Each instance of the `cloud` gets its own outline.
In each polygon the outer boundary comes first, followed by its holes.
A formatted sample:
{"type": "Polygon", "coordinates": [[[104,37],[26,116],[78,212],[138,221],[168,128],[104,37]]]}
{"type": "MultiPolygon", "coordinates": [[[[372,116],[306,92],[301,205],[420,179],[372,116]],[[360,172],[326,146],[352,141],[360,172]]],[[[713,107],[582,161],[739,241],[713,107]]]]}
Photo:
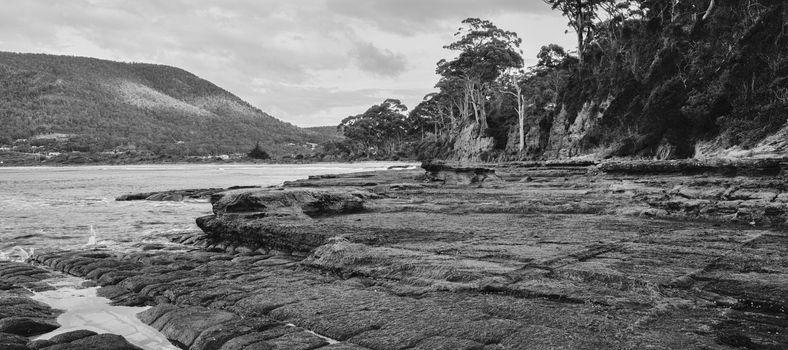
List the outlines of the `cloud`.
{"type": "Polygon", "coordinates": [[[569,47],[574,38],[561,41],[566,21],[540,0],[304,0],[292,1],[270,0],[67,0],[25,0],[8,2],[0,13],[0,42],[2,50],[86,56],[123,61],[158,63],[182,68],[214,83],[278,118],[300,125],[335,124],[347,115],[361,113],[368,107],[389,97],[400,99],[411,107],[432,89],[437,79],[434,74],[435,62],[454,54],[440,48],[453,40],[452,35],[464,17],[489,18],[501,28],[517,31],[532,48],[526,48],[526,59],[536,54],[537,47],[554,41],[569,47]],[[556,33],[551,38],[544,33],[556,33]]]}
{"type": "Polygon", "coordinates": [[[380,49],[370,42],[358,43],[351,54],[356,60],[359,68],[363,71],[371,73],[380,76],[394,77],[405,71],[407,64],[407,59],[402,53],[395,53],[387,49],[380,49]]]}
{"type": "Polygon", "coordinates": [[[336,125],[345,117],[362,113],[372,105],[381,103],[388,98],[400,98],[410,109],[421,101],[425,93],[421,87],[415,88],[377,88],[373,87],[353,88],[344,88],[282,84],[278,82],[261,79],[256,79],[253,84],[255,93],[254,99],[261,105],[270,106],[265,111],[275,116],[280,115],[287,115],[289,121],[302,126],[336,125]]]}
{"type": "Polygon", "coordinates": [[[327,8],[332,12],[346,16],[353,19],[365,22],[385,31],[411,36],[441,28],[449,21],[453,25],[463,19],[470,17],[486,17],[502,14],[545,14],[551,11],[550,7],[541,0],[487,0],[483,1],[475,0],[376,0],[372,1],[346,0],[327,0],[327,8]]]}

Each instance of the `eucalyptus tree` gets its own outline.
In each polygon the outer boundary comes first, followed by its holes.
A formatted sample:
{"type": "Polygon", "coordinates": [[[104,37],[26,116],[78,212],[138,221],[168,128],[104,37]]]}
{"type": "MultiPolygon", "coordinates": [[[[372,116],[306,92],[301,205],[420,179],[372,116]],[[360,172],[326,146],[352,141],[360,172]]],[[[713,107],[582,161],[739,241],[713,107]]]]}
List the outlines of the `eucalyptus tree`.
{"type": "Polygon", "coordinates": [[[519,47],[522,41],[514,32],[504,30],[499,28],[489,21],[476,18],[469,18],[461,22],[463,26],[455,33],[456,41],[443,47],[453,51],[459,51],[459,55],[451,60],[442,60],[438,62],[436,72],[442,76],[438,86],[455,88],[458,82],[462,85],[459,109],[460,114],[465,120],[469,119],[472,111],[474,119],[479,128],[479,136],[483,135],[487,127],[487,104],[494,94],[493,85],[504,71],[514,68],[520,68],[524,65],[519,47]]]}
{"type": "Polygon", "coordinates": [[[578,57],[582,66],[583,61],[583,53],[588,41],[592,38],[594,29],[594,19],[601,3],[606,0],[542,0],[554,9],[561,11],[563,15],[569,19],[569,25],[573,28],[577,35],[578,51],[578,57]]]}
{"type": "Polygon", "coordinates": [[[411,131],[412,126],[404,113],[408,109],[398,99],[387,99],[382,103],[371,107],[363,113],[343,119],[339,127],[344,136],[360,145],[364,153],[371,151],[385,153],[389,155],[393,154],[397,149],[401,149],[411,131]]]}

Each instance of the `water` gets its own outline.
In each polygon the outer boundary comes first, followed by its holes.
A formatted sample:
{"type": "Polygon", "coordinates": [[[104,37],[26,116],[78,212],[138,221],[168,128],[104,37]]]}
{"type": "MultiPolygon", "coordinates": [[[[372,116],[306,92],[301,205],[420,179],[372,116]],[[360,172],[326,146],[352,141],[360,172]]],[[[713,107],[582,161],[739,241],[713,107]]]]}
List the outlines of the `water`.
{"type": "MultiPolygon", "coordinates": [[[[275,165],[169,165],[0,168],[0,258],[21,260],[34,249],[59,249],[82,248],[89,244],[108,247],[119,250],[133,250],[136,243],[164,241],[162,234],[199,230],[194,222],[195,217],[210,214],[212,206],[206,201],[162,202],[138,201],[118,202],[113,199],[124,193],[147,192],[177,189],[241,186],[268,186],[313,175],[382,169],[403,163],[372,162],[348,164],[275,165]]],[[[33,298],[65,312],[56,319],[62,327],[38,338],[47,339],[57,334],[78,329],[87,329],[102,333],[120,334],[136,345],[148,350],[163,350],[176,349],[160,333],[138,320],[135,315],[146,308],[111,306],[108,299],[96,296],[97,287],[82,287],[82,279],[67,277],[60,280],[47,281],[57,289],[34,293],[33,298]]]]}
{"type": "Polygon", "coordinates": [[[129,342],[144,349],[157,350],[178,350],[179,348],[171,344],[166,337],[153,328],[143,323],[136,318],[136,314],[149,308],[147,307],[112,306],[109,299],[97,296],[98,287],[82,287],[84,280],[76,277],[67,277],[44,281],[57,289],[53,290],[35,292],[32,298],[64,312],[56,318],[61,327],[51,332],[36,337],[36,339],[49,339],[56,335],[77,330],[90,330],[99,333],[110,333],[124,336],[129,342]]]}
{"type": "Polygon", "coordinates": [[[194,222],[197,217],[210,214],[211,208],[207,201],[161,202],[140,201],[118,202],[113,199],[121,194],[179,189],[242,186],[268,186],[313,175],[382,169],[404,163],[384,162],[346,163],[329,163],[298,165],[161,165],[0,168],[0,258],[20,257],[22,248],[29,252],[30,248],[81,248],[89,241],[92,225],[98,243],[119,249],[130,249],[136,243],[156,240],[161,234],[199,230],[194,222]]]}

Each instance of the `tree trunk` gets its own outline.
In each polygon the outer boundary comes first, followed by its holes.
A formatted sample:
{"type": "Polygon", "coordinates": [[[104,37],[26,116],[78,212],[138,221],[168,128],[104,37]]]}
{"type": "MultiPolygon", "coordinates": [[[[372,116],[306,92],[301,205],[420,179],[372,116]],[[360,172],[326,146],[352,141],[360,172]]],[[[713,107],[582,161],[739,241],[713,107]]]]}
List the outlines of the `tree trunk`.
{"type": "Polygon", "coordinates": [[[702,19],[705,22],[710,17],[714,10],[716,5],[716,1],[714,0],[710,0],[709,6],[708,7],[702,19]]]}
{"type": "Polygon", "coordinates": [[[577,23],[576,28],[578,40],[578,55],[579,63],[582,67],[583,63],[584,39],[585,22],[582,3],[582,0],[576,0],[577,10],[577,23]]]}
{"type": "Polygon", "coordinates": [[[524,100],[518,88],[518,106],[519,128],[519,152],[522,153],[524,149],[524,113],[525,111],[524,100]]]}

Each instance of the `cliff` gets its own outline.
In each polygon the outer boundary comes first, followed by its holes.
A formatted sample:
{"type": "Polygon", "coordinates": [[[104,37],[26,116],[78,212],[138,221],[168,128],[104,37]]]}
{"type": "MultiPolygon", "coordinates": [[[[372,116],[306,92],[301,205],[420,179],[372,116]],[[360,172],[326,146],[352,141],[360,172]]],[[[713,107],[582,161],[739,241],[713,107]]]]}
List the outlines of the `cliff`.
{"type": "Polygon", "coordinates": [[[607,22],[598,24],[597,34],[583,53],[583,63],[568,69],[554,103],[539,105],[528,110],[525,120],[525,150],[518,150],[519,129],[514,112],[501,111],[500,121],[490,120],[491,128],[497,127],[503,131],[488,132],[488,138],[470,140],[461,133],[457,135],[452,159],[483,161],[480,155],[502,160],[629,157],[650,159],[783,157],[788,155],[788,34],[787,5],[780,1],[761,0],[744,3],[720,3],[706,21],[693,14],[692,9],[701,8],[702,1],[686,1],[682,12],[647,13],[644,17],[628,19],[614,31],[607,22]],[[479,144],[486,144],[486,149],[478,150],[479,144]]]}

